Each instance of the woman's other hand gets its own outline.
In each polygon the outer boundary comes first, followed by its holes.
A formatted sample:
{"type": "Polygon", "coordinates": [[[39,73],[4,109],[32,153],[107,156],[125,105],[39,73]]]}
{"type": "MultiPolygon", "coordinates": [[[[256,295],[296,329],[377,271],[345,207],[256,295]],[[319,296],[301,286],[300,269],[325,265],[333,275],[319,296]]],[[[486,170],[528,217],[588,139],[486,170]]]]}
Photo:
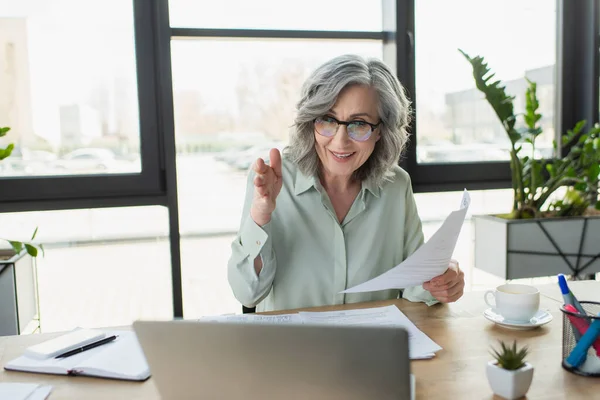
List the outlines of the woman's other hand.
{"type": "Polygon", "coordinates": [[[464,273],[459,267],[458,261],[452,259],[448,268],[444,274],[438,276],[423,284],[423,288],[429,291],[434,298],[443,303],[455,302],[463,295],[465,286],[464,273]]]}
{"type": "Polygon", "coordinates": [[[250,212],[251,217],[257,225],[262,226],[266,224],[270,221],[272,212],[276,209],[276,199],[280,192],[282,187],[282,164],[281,155],[278,149],[271,149],[269,154],[270,162],[268,166],[261,157],[257,159],[253,166],[256,175],[254,179],[254,197],[250,212]]]}

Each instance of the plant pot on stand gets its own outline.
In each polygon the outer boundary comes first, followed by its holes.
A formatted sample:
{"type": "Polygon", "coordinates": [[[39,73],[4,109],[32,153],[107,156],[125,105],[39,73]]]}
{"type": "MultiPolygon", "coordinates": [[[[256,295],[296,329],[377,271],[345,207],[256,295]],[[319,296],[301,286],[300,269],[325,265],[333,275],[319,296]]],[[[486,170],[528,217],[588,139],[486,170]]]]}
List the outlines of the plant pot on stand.
{"type": "Polygon", "coordinates": [[[598,254],[598,239],[600,235],[600,216],[585,216],[557,218],[509,219],[488,215],[474,216],[475,244],[475,267],[498,277],[508,280],[563,274],[581,278],[600,272],[600,254],[598,254]]]}
{"type": "Polygon", "coordinates": [[[37,275],[35,259],[25,252],[15,253],[13,249],[0,249],[0,336],[9,335],[15,335],[34,332],[40,328],[37,275]]]}
{"type": "Polygon", "coordinates": [[[477,89],[482,92],[501,123],[510,142],[509,154],[513,197],[512,211],[508,214],[475,217],[475,267],[505,279],[514,279],[556,275],[562,273],[578,278],[587,278],[600,271],[600,255],[597,248],[600,226],[600,123],[586,128],[586,121],[580,121],[571,129],[561,135],[561,141],[554,141],[554,157],[543,157],[536,152],[536,139],[543,133],[536,83],[528,80],[525,95],[525,113],[515,113],[514,104],[515,96],[509,95],[500,81],[496,80],[486,61],[480,56],[472,57],[462,52],[471,65],[477,89]]]}

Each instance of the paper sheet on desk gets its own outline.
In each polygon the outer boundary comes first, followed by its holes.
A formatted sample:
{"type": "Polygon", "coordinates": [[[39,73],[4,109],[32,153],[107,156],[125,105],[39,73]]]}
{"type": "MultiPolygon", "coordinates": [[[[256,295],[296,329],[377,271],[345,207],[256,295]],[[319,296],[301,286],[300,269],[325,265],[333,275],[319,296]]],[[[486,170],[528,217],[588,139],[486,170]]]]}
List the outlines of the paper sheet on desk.
{"type": "Polygon", "coordinates": [[[396,307],[392,306],[363,309],[325,312],[301,312],[299,313],[304,323],[315,324],[361,325],[400,326],[407,330],[409,337],[409,353],[411,359],[424,359],[433,357],[435,352],[441,350],[441,347],[420,330],[396,307]]]}
{"type": "Polygon", "coordinates": [[[0,383],[0,400],[45,400],[49,395],[53,386],[24,383],[0,383]]]}
{"type": "Polygon", "coordinates": [[[421,246],[410,256],[400,264],[386,272],[366,282],[345,290],[339,293],[353,293],[405,288],[419,285],[445,272],[449,264],[470,203],[470,196],[465,188],[459,210],[451,212],[437,232],[425,243],[421,246]]]}
{"type": "Polygon", "coordinates": [[[241,315],[224,315],[203,317],[198,320],[201,321],[226,322],[269,324],[302,324],[302,320],[299,314],[264,315],[252,314],[245,314],[241,315]]]}

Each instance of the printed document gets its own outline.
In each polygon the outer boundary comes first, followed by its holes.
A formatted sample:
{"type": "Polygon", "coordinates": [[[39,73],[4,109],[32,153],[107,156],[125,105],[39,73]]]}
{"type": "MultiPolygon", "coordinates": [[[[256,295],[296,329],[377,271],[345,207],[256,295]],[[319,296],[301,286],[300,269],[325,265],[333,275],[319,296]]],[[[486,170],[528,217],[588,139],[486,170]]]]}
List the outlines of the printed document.
{"type": "Polygon", "coordinates": [[[362,325],[397,326],[403,327],[407,330],[409,337],[409,353],[411,359],[423,359],[433,357],[435,352],[441,350],[441,347],[420,330],[394,305],[384,307],[338,311],[324,312],[300,312],[299,314],[305,324],[362,325]]]}
{"type": "Polygon", "coordinates": [[[459,209],[451,213],[433,236],[410,256],[400,264],[388,271],[366,282],[345,290],[339,293],[349,293],[366,292],[393,289],[401,289],[420,285],[443,273],[447,270],[459,236],[470,202],[470,196],[465,188],[459,209]]]}
{"type": "Polygon", "coordinates": [[[199,321],[226,322],[246,323],[265,324],[301,324],[302,320],[299,314],[264,315],[254,314],[243,314],[241,315],[229,315],[209,316],[200,318],[199,321]]]}
{"type": "Polygon", "coordinates": [[[334,325],[395,326],[402,327],[407,330],[409,337],[409,354],[411,359],[424,359],[433,357],[435,352],[442,348],[415,326],[396,306],[390,306],[373,308],[336,311],[312,312],[301,312],[294,314],[270,315],[262,315],[250,314],[203,317],[198,321],[226,322],[256,324],[315,324],[334,325]]]}

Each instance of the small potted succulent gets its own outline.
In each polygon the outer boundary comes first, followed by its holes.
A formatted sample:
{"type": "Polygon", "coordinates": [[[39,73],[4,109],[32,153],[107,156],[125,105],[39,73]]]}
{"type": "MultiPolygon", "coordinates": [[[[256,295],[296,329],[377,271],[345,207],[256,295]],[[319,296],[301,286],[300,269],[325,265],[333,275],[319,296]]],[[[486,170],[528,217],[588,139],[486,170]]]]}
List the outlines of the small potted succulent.
{"type": "Polygon", "coordinates": [[[519,398],[525,395],[529,389],[532,381],[534,369],[532,365],[524,360],[530,351],[527,346],[517,349],[516,339],[511,346],[500,341],[501,349],[496,351],[493,347],[491,353],[495,359],[488,362],[486,372],[488,381],[494,393],[499,396],[510,400],[519,398]]]}

